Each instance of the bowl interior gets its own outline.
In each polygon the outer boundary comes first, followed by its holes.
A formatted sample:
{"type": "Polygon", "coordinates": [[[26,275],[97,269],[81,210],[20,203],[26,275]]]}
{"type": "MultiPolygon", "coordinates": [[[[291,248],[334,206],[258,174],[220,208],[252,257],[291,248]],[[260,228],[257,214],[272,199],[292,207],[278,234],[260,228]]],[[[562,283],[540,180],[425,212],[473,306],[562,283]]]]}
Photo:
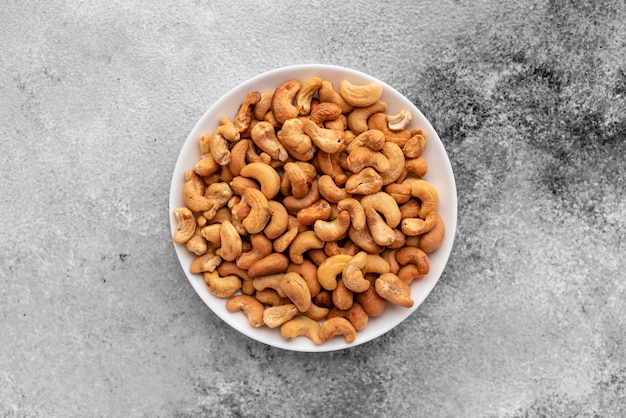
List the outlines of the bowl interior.
{"type": "Polygon", "coordinates": [[[195,256],[186,250],[184,245],[174,244],[179,261],[189,281],[200,297],[215,314],[232,327],[249,337],[266,344],[293,351],[317,352],[340,350],[367,342],[387,332],[399,324],[418,308],[434,287],[444,270],[452,248],[457,220],[457,201],[455,181],[450,162],[440,138],[424,115],[407,99],[390,86],[378,79],[357,71],[341,67],[326,65],[298,65],[281,68],[260,74],[234,88],[211,106],[195,125],[183,145],[174,169],[169,200],[170,223],[172,234],[176,228],[173,210],[184,205],[182,194],[184,172],[192,168],[201,156],[197,139],[201,134],[210,133],[217,127],[219,118],[223,116],[234,117],[243,98],[250,91],[271,91],[286,80],[296,78],[303,82],[309,78],[315,76],[332,81],[337,90],[340,80],[346,79],[355,84],[365,84],[372,81],[382,84],[384,90],[382,98],[388,105],[387,114],[394,114],[403,109],[409,109],[414,117],[408,129],[421,129],[426,133],[427,145],[422,155],[427,160],[429,169],[425,178],[436,187],[439,194],[439,214],[445,222],[446,233],[441,247],[429,255],[431,267],[428,276],[411,284],[411,295],[416,304],[409,309],[388,304],[382,316],[370,319],[367,327],[358,333],[355,342],[347,345],[342,338],[336,337],[318,346],[305,337],[300,337],[288,342],[281,337],[279,329],[253,328],[241,312],[231,313],[225,309],[225,300],[216,297],[208,291],[201,274],[189,274],[189,267],[195,256]]]}

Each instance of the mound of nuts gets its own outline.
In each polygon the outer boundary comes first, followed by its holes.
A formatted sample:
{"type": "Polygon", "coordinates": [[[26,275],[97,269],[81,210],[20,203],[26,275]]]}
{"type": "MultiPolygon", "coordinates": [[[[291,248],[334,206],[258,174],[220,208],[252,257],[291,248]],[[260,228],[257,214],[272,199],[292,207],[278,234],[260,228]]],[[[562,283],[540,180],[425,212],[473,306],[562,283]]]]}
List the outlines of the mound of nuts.
{"type": "Polygon", "coordinates": [[[190,266],[191,274],[202,274],[208,290],[218,298],[224,298],[227,311],[244,313],[252,327],[278,328],[287,341],[303,335],[318,345],[336,336],[351,344],[368,323],[368,318],[382,315],[388,303],[409,308],[413,306],[410,283],[426,276],[430,269],[429,253],[438,249],[444,237],[444,224],[437,212],[439,200],[436,188],[424,178],[429,166],[422,156],[427,140],[423,131],[407,129],[413,117],[405,108],[396,114],[387,114],[387,105],[382,99],[383,87],[377,83],[358,85],[343,79],[336,90],[331,81],[313,77],[303,82],[297,79],[286,80],[273,91],[247,93],[234,117],[223,116],[214,131],[199,136],[200,159],[184,176],[183,197],[185,206],[173,210],[177,225],[172,239],[197,256],[190,266]]]}

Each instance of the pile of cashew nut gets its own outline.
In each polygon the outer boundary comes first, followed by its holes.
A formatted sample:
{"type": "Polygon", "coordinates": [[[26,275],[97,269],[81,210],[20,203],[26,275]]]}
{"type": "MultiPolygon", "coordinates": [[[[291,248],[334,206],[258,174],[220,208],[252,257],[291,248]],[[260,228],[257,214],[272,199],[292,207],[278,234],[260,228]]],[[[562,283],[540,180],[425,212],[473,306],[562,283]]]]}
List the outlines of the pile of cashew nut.
{"type": "Polygon", "coordinates": [[[185,206],[173,210],[177,224],[173,240],[197,256],[190,266],[191,274],[202,274],[208,290],[214,295],[224,299],[228,312],[243,312],[253,327],[280,328],[281,335],[288,341],[304,335],[317,344],[341,335],[350,344],[367,325],[368,318],[382,315],[388,303],[412,308],[411,282],[425,277],[431,268],[428,254],[440,247],[444,234],[443,220],[437,213],[439,198],[436,188],[424,178],[429,166],[421,155],[427,143],[424,131],[407,129],[413,117],[407,109],[390,116],[382,98],[383,88],[378,82],[358,85],[343,79],[337,91],[331,81],[313,77],[303,82],[296,79],[285,81],[273,91],[247,93],[233,118],[223,116],[214,132],[199,136],[200,160],[184,174],[183,195],[185,206]]]}

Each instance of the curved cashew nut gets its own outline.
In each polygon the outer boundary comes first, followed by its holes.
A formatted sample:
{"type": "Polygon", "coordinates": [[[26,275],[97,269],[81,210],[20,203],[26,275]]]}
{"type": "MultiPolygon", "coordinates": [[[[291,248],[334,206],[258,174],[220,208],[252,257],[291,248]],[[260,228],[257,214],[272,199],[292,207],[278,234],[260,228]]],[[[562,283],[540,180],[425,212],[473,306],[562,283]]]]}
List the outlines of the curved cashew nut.
{"type": "Polygon", "coordinates": [[[411,188],[409,185],[401,183],[391,183],[384,188],[384,191],[388,194],[395,200],[398,205],[406,204],[412,197],[411,192],[411,188]]]}
{"type": "Polygon", "coordinates": [[[387,121],[389,129],[393,131],[400,131],[405,129],[409,124],[412,120],[412,115],[410,111],[405,109],[401,109],[397,114],[393,115],[387,115],[387,121]]]}
{"type": "Polygon", "coordinates": [[[220,232],[221,249],[218,251],[221,258],[227,261],[233,261],[242,254],[242,242],[241,237],[236,229],[230,221],[226,220],[221,223],[220,232]]]}
{"type": "Polygon", "coordinates": [[[378,113],[383,114],[387,109],[387,103],[380,100],[369,106],[354,109],[348,116],[348,126],[351,131],[358,135],[368,130],[368,118],[373,115],[378,113]]]}
{"type": "Polygon", "coordinates": [[[412,247],[404,247],[396,252],[396,259],[400,265],[405,265],[411,263],[417,265],[418,271],[422,274],[428,274],[430,267],[430,263],[428,255],[420,248],[412,247]]]}
{"type": "Polygon", "coordinates": [[[330,80],[323,80],[321,85],[318,91],[318,95],[321,102],[331,102],[339,105],[342,109],[342,113],[346,113],[350,112],[353,108],[341,95],[340,93],[335,90],[333,85],[330,80]]]}
{"type": "Polygon", "coordinates": [[[271,200],[267,202],[269,205],[270,219],[266,226],[264,230],[265,235],[268,239],[273,240],[284,234],[288,227],[288,213],[285,207],[278,201],[271,200]]]}
{"type": "Polygon", "coordinates": [[[347,192],[345,189],[338,187],[332,177],[325,174],[320,176],[318,180],[319,191],[322,196],[327,200],[333,203],[337,203],[341,200],[348,198],[352,196],[352,194],[347,192]]]}
{"type": "Polygon", "coordinates": [[[386,157],[390,164],[390,168],[380,173],[383,180],[383,185],[388,185],[396,181],[402,174],[405,168],[405,160],[403,151],[398,145],[392,142],[386,142],[381,150],[382,154],[386,157]]]}
{"type": "Polygon", "coordinates": [[[319,190],[318,183],[317,179],[312,181],[310,190],[308,194],[304,197],[299,199],[293,196],[287,196],[283,198],[282,202],[286,209],[291,213],[295,213],[302,209],[310,206],[318,200],[319,200],[319,190]]]}
{"type": "Polygon", "coordinates": [[[404,283],[393,273],[385,273],[375,280],[375,288],[377,293],[383,298],[394,304],[408,308],[412,307],[414,303],[410,296],[410,287],[404,283]]]}
{"type": "Polygon", "coordinates": [[[269,155],[273,160],[286,161],[289,156],[287,151],[278,139],[275,132],[275,128],[268,122],[260,121],[251,129],[250,133],[252,140],[258,147],[269,155]]]}
{"type": "MultiPolygon", "coordinates": [[[[337,119],[342,113],[341,107],[335,103],[327,102],[323,102],[318,105],[310,114],[309,119],[320,127],[324,127],[326,121],[332,121],[337,119]]],[[[343,130],[343,125],[340,129],[343,130]]]]}
{"type": "Polygon", "coordinates": [[[292,162],[287,162],[283,167],[285,174],[284,178],[288,178],[291,189],[291,194],[297,198],[304,198],[309,192],[311,187],[312,179],[303,169],[302,166],[292,162]]]}
{"type": "Polygon", "coordinates": [[[195,164],[193,169],[198,175],[202,177],[206,177],[216,172],[220,166],[217,164],[210,154],[206,155],[202,155],[199,161],[195,164]]]}
{"type": "Polygon", "coordinates": [[[367,167],[371,167],[380,173],[382,173],[391,169],[390,161],[380,152],[374,151],[367,147],[356,147],[349,153],[346,161],[347,167],[352,173],[357,173],[367,167]]]}
{"type": "Polygon", "coordinates": [[[192,170],[190,170],[185,172],[184,176],[185,182],[183,186],[183,198],[186,207],[190,209],[193,212],[202,212],[210,209],[214,206],[214,202],[205,196],[204,181],[192,170]]]}
{"type": "Polygon", "coordinates": [[[326,319],[331,319],[335,317],[343,317],[347,319],[354,327],[357,332],[362,330],[366,328],[368,321],[369,314],[365,310],[363,306],[358,302],[354,302],[351,308],[347,310],[340,310],[334,307],[328,314],[326,319]]]}
{"type": "Polygon", "coordinates": [[[433,227],[428,232],[424,233],[421,237],[418,245],[424,252],[429,253],[434,251],[439,248],[443,240],[445,232],[445,226],[443,220],[436,212],[433,212],[426,217],[428,219],[432,215],[435,219],[435,223],[433,227]]]}
{"type": "Polygon", "coordinates": [[[322,84],[322,79],[318,77],[311,77],[304,82],[301,87],[295,98],[295,105],[298,110],[300,115],[308,115],[311,111],[311,104],[313,97],[322,84]]]}
{"type": "Polygon", "coordinates": [[[393,142],[402,147],[405,145],[412,135],[412,131],[407,129],[399,131],[392,131],[388,126],[387,119],[387,115],[384,113],[374,113],[369,117],[368,122],[368,128],[381,130],[385,134],[387,142],[393,142]]]}
{"type": "Polygon", "coordinates": [[[352,260],[353,256],[341,254],[339,254],[327,258],[326,260],[319,265],[317,272],[317,278],[322,288],[331,291],[337,287],[337,276],[342,273],[349,261],[352,260]]]}
{"type": "Polygon", "coordinates": [[[367,254],[366,264],[363,270],[364,274],[371,273],[383,274],[389,272],[391,268],[389,264],[383,256],[375,254],[367,254]]]}
{"type": "Polygon", "coordinates": [[[333,317],[335,318],[328,319],[321,325],[319,333],[322,342],[326,341],[336,336],[343,336],[347,344],[351,343],[355,341],[356,337],[356,330],[347,318],[339,317],[333,317]]]}
{"type": "Polygon", "coordinates": [[[237,275],[233,275],[222,276],[215,271],[213,272],[204,272],[203,277],[204,281],[210,293],[219,298],[229,298],[242,288],[242,281],[237,275]]]}
{"type": "Polygon", "coordinates": [[[317,153],[317,158],[316,158],[320,171],[325,175],[331,176],[334,181],[336,185],[341,186],[345,184],[348,178],[349,177],[345,174],[341,165],[341,155],[338,153],[332,154],[331,152],[330,154],[320,150],[317,153]]]}
{"type": "Polygon", "coordinates": [[[337,286],[331,293],[331,298],[334,306],[339,309],[344,310],[350,309],[353,304],[354,300],[354,293],[345,286],[343,280],[337,280],[337,286]]]}
{"type": "Polygon", "coordinates": [[[310,291],[306,282],[299,273],[291,272],[289,273],[285,273],[281,281],[280,286],[285,294],[297,308],[299,312],[304,312],[308,311],[312,303],[310,291]]]}
{"type": "Polygon", "coordinates": [[[324,243],[311,229],[298,234],[294,239],[289,247],[289,256],[292,262],[296,264],[302,264],[304,261],[303,254],[307,251],[313,249],[320,249],[324,247],[324,243]]]}
{"type": "Polygon", "coordinates": [[[298,265],[291,262],[286,271],[287,273],[294,272],[299,274],[303,278],[306,283],[308,287],[312,297],[316,296],[321,290],[321,286],[318,281],[317,276],[317,266],[308,260],[304,260],[302,264],[298,265]]]}
{"type": "Polygon", "coordinates": [[[361,230],[356,230],[352,225],[348,231],[348,235],[351,241],[363,250],[369,253],[378,254],[382,252],[383,248],[376,243],[373,238],[368,228],[366,227],[361,230]]]}
{"type": "Polygon", "coordinates": [[[284,255],[280,253],[272,253],[267,256],[253,263],[248,269],[248,273],[249,277],[254,278],[285,272],[289,264],[289,259],[284,255]]]}
{"type": "Polygon", "coordinates": [[[333,241],[337,241],[345,236],[350,225],[350,214],[346,211],[341,211],[335,219],[331,221],[317,220],[314,224],[314,231],[319,238],[326,242],[333,241]]]}
{"type": "Polygon", "coordinates": [[[438,214],[435,212],[430,212],[425,219],[417,218],[406,218],[402,220],[401,225],[401,229],[403,233],[409,236],[415,236],[424,234],[429,231],[433,229],[438,220],[438,214]]]}
{"type": "Polygon", "coordinates": [[[208,252],[196,258],[191,264],[189,269],[190,273],[195,274],[205,272],[211,272],[216,270],[222,260],[220,256],[210,252],[208,252]]]}
{"type": "Polygon", "coordinates": [[[274,240],[273,245],[274,251],[280,253],[284,252],[288,248],[299,233],[299,227],[292,227],[287,231],[283,234],[274,240]]]}
{"type": "Polygon", "coordinates": [[[242,139],[236,143],[235,143],[231,150],[231,160],[228,166],[232,175],[235,176],[239,176],[241,170],[246,164],[246,156],[248,149],[251,145],[251,141],[247,139],[242,139]]]}
{"type": "Polygon", "coordinates": [[[196,218],[196,224],[194,233],[190,239],[185,242],[185,246],[187,250],[193,253],[198,256],[202,255],[208,251],[208,245],[206,239],[202,235],[202,229],[207,225],[207,219],[201,215],[196,218]]]}
{"type": "Polygon", "coordinates": [[[196,220],[192,212],[186,207],[182,207],[174,210],[173,213],[174,217],[177,222],[177,226],[173,236],[173,241],[180,244],[185,243],[191,239],[195,233],[196,229],[196,220]]]}
{"type": "Polygon", "coordinates": [[[234,125],[237,130],[241,133],[246,131],[250,128],[252,120],[252,110],[255,105],[261,100],[261,94],[257,91],[247,93],[241,104],[234,118],[234,125]]]}
{"type": "Polygon", "coordinates": [[[312,142],[321,150],[328,153],[337,153],[342,151],[345,146],[345,135],[344,130],[328,129],[322,128],[310,119],[303,119],[303,129],[305,134],[309,136],[312,142]]]}
{"type": "Polygon", "coordinates": [[[283,273],[278,273],[265,276],[258,277],[252,278],[253,287],[257,291],[262,291],[268,289],[272,289],[276,291],[278,295],[282,298],[286,298],[286,296],[282,290],[280,286],[283,277],[283,273]]]}
{"type": "Polygon", "coordinates": [[[364,85],[356,85],[347,80],[342,80],[339,85],[340,93],[344,100],[353,106],[358,107],[365,107],[376,103],[381,97],[383,92],[383,88],[381,84],[375,82],[371,82],[364,85]]]}
{"type": "Polygon", "coordinates": [[[379,192],[365,196],[361,199],[360,203],[364,210],[368,208],[372,208],[383,215],[389,227],[394,228],[400,224],[401,220],[401,213],[398,205],[390,195],[384,192],[379,192]]]}
{"type": "Polygon", "coordinates": [[[268,200],[264,194],[259,190],[250,188],[243,191],[243,195],[246,202],[251,207],[249,215],[244,219],[242,220],[242,224],[249,234],[255,234],[261,232],[265,227],[270,219],[269,204],[268,200]]]}
{"type": "Polygon", "coordinates": [[[264,324],[270,328],[276,328],[282,325],[296,316],[298,310],[294,304],[287,304],[281,305],[265,308],[263,315],[263,320],[264,324]]]}
{"type": "Polygon", "coordinates": [[[323,343],[320,337],[320,326],[318,322],[306,316],[299,315],[293,318],[281,325],[280,330],[284,339],[290,341],[299,336],[307,336],[314,344],[318,345],[323,343]]]}
{"type": "Polygon", "coordinates": [[[346,150],[348,153],[356,148],[361,146],[369,148],[375,151],[380,151],[385,143],[385,137],[384,133],[380,131],[375,129],[370,129],[372,130],[367,130],[358,135],[347,145],[346,150]]]}
{"type": "Polygon", "coordinates": [[[273,167],[263,163],[257,162],[255,163],[251,163],[245,166],[241,169],[240,174],[243,177],[256,179],[255,180],[260,183],[261,191],[268,200],[274,198],[280,190],[280,184],[281,180],[279,175],[273,167]]]}
{"type": "Polygon", "coordinates": [[[331,213],[331,206],[326,200],[320,199],[312,205],[297,212],[296,218],[300,223],[302,225],[308,226],[313,225],[316,221],[320,220],[325,221],[330,217],[331,213]]]}
{"type": "Polygon", "coordinates": [[[418,179],[417,181],[413,182],[411,191],[413,196],[418,198],[421,202],[421,206],[418,216],[424,220],[429,213],[437,210],[439,201],[437,189],[426,180],[418,179]]]}
{"type": "Polygon", "coordinates": [[[273,115],[278,122],[282,124],[287,120],[299,116],[299,109],[293,104],[294,99],[300,90],[302,85],[300,81],[296,79],[292,79],[286,81],[277,87],[273,95],[271,105],[271,110],[273,115]]]}
{"type": "Polygon", "coordinates": [[[384,311],[386,304],[386,300],[379,295],[378,294],[375,289],[375,286],[370,286],[366,291],[359,293],[355,294],[354,296],[356,300],[353,304],[359,303],[368,316],[375,317],[382,315],[384,311]]]}
{"type": "Polygon", "coordinates": [[[240,140],[240,134],[232,123],[225,124],[222,124],[214,130],[209,139],[210,154],[217,164],[222,166],[227,165],[230,161],[231,156],[228,147],[228,142],[234,142],[240,140]]]}
{"type": "Polygon", "coordinates": [[[266,257],[272,253],[272,243],[263,233],[255,233],[250,236],[251,251],[242,252],[236,261],[236,266],[243,270],[247,270],[256,262],[266,257]]]}
{"type": "Polygon", "coordinates": [[[264,119],[265,115],[270,111],[271,107],[271,103],[274,91],[265,91],[260,94],[260,100],[254,105],[253,110],[253,115],[255,119],[260,121],[264,119]]]}
{"type": "Polygon", "coordinates": [[[282,127],[277,133],[277,138],[283,145],[291,156],[296,159],[302,161],[307,161],[312,159],[315,155],[315,148],[310,137],[304,133],[304,125],[302,120],[298,118],[287,119],[283,124],[282,127]]]}
{"type": "Polygon", "coordinates": [[[213,219],[219,209],[226,205],[233,195],[233,191],[228,184],[223,182],[213,183],[209,185],[205,193],[206,198],[213,203],[212,207],[204,211],[203,210],[203,215],[209,220],[213,219]]]}
{"type": "Polygon", "coordinates": [[[349,213],[351,220],[351,225],[355,230],[360,231],[366,228],[366,220],[365,211],[362,205],[357,199],[353,198],[346,198],[348,199],[343,199],[337,202],[337,209],[340,211],[346,211],[349,213]]]}
{"type": "Polygon", "coordinates": [[[414,280],[418,280],[424,278],[427,274],[420,273],[417,265],[413,264],[408,264],[401,267],[396,274],[401,281],[407,285],[410,285],[414,280]]]}
{"type": "Polygon", "coordinates": [[[361,251],[353,257],[346,265],[343,271],[342,278],[344,285],[353,292],[357,293],[365,291],[366,289],[370,287],[370,282],[364,278],[363,270],[365,269],[368,255],[366,252],[361,251]]]}
{"type": "Polygon", "coordinates": [[[371,235],[375,243],[381,246],[386,247],[390,246],[396,239],[396,234],[394,229],[389,226],[378,212],[373,207],[367,207],[365,210],[368,228],[371,235]]]}
{"type": "Polygon", "coordinates": [[[230,298],[226,303],[226,309],[230,312],[242,311],[247,316],[249,323],[256,328],[263,326],[263,316],[264,308],[262,304],[252,296],[248,295],[237,295],[230,298]]]}
{"type": "Polygon", "coordinates": [[[383,186],[383,177],[374,169],[370,167],[367,167],[359,172],[354,174],[348,178],[345,187],[345,191],[352,194],[369,195],[377,192],[381,190],[383,186]]]}
{"type": "Polygon", "coordinates": [[[421,157],[417,157],[419,158],[411,159],[407,160],[405,165],[407,172],[411,173],[420,178],[424,177],[428,170],[428,164],[426,160],[421,157]]]}
{"type": "Polygon", "coordinates": [[[426,145],[426,140],[425,136],[421,133],[417,133],[410,138],[404,145],[402,149],[406,157],[406,158],[413,159],[420,157],[426,145]]]}

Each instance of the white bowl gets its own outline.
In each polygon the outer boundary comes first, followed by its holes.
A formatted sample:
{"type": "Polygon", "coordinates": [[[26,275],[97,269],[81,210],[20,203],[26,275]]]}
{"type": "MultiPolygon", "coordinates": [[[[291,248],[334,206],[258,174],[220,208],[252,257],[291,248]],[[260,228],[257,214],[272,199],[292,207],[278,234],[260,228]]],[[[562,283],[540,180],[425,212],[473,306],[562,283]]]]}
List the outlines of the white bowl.
{"type": "Polygon", "coordinates": [[[210,309],[227,324],[249,337],[266,344],[288,350],[307,352],[321,352],[339,350],[359,345],[379,337],[397,326],[419,307],[438,281],[447,263],[453,244],[457,218],[457,201],[455,181],[452,169],[442,142],[425,116],[407,99],[389,85],[366,74],[342,67],[327,65],[296,65],[277,69],[260,74],[234,88],[211,106],[195,125],[184,143],[173,172],[169,204],[171,233],[176,229],[176,222],[172,214],[173,210],[184,205],[182,194],[184,172],[193,168],[200,156],[198,138],[202,134],[212,132],[218,125],[219,118],[223,116],[234,117],[244,96],[250,91],[272,91],[284,81],[295,78],[303,81],[314,76],[331,80],[337,90],[340,81],[346,79],[355,84],[365,84],[372,81],[382,84],[384,91],[382,98],[388,105],[387,114],[394,114],[403,109],[409,109],[414,117],[408,129],[421,129],[426,133],[427,145],[422,155],[428,162],[429,169],[425,179],[434,185],[438,191],[440,200],[438,212],[445,222],[446,233],[440,248],[430,254],[430,271],[426,277],[411,284],[411,296],[415,303],[411,309],[399,307],[388,303],[382,316],[370,319],[366,329],[357,333],[356,340],[350,344],[345,343],[343,337],[336,337],[320,345],[315,345],[306,337],[298,337],[292,341],[286,341],[281,335],[279,329],[253,328],[242,312],[230,313],[225,309],[225,300],[215,297],[208,291],[201,274],[189,274],[189,267],[195,256],[186,250],[184,245],[174,244],[181,266],[193,288],[210,309]]]}

